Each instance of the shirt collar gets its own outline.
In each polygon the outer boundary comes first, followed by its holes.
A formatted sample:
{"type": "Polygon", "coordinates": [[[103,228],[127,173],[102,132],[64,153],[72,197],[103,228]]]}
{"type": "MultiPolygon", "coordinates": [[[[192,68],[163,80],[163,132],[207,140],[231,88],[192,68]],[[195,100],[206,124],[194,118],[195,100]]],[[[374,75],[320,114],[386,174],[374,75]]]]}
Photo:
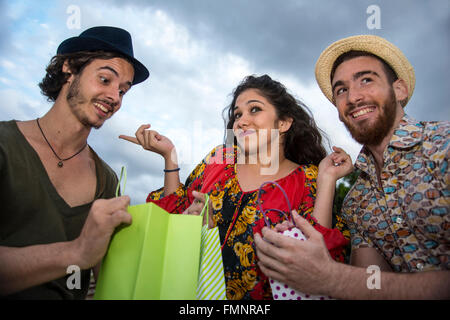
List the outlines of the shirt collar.
{"type": "MultiPolygon", "coordinates": [[[[421,141],[423,136],[424,125],[420,122],[405,114],[401,120],[392,137],[387,147],[387,148],[402,149],[409,148],[415,145],[421,141]]],[[[364,145],[359,154],[355,163],[355,167],[370,174],[373,174],[372,170],[375,170],[374,165],[372,169],[371,166],[374,162],[373,156],[370,151],[364,145]]]]}
{"type": "Polygon", "coordinates": [[[409,148],[413,146],[422,141],[424,127],[423,123],[420,122],[412,118],[405,114],[400,123],[398,127],[395,131],[390,141],[388,146],[391,146],[395,148],[401,148],[399,149],[409,148]]]}

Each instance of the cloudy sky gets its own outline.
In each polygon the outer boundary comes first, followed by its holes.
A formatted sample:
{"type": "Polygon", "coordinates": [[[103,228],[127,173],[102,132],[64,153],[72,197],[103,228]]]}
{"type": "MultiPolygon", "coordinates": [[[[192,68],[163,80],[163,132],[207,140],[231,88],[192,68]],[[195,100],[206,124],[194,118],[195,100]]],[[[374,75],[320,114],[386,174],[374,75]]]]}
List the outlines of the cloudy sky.
{"type": "Polygon", "coordinates": [[[324,48],[340,38],[358,34],[374,34],[384,37],[398,46],[405,54],[415,68],[417,80],[415,92],[406,110],[410,116],[425,120],[450,120],[449,101],[450,75],[449,60],[450,0],[421,1],[417,0],[376,1],[354,0],[210,0],[48,1],[0,1],[0,94],[2,98],[0,120],[27,120],[43,116],[51,106],[40,93],[37,85],[45,74],[44,70],[60,42],[69,37],[76,36],[87,28],[99,25],[109,25],[125,28],[133,35],[135,56],[150,69],[150,79],[134,87],[125,97],[121,110],[99,130],[93,131],[88,142],[118,174],[122,165],[127,166],[128,174],[126,193],[130,195],[134,204],[144,202],[148,192],[163,185],[163,158],[117,138],[121,134],[133,135],[140,124],[150,123],[153,129],[171,138],[179,150],[182,181],[208,151],[223,141],[223,126],[222,111],[231,100],[230,93],[245,76],[267,74],[286,85],[290,92],[309,106],[320,128],[326,132],[332,145],[344,147],[355,158],[360,148],[351,138],[339,121],[335,109],[322,94],[315,81],[314,68],[316,60],[324,48]]]}

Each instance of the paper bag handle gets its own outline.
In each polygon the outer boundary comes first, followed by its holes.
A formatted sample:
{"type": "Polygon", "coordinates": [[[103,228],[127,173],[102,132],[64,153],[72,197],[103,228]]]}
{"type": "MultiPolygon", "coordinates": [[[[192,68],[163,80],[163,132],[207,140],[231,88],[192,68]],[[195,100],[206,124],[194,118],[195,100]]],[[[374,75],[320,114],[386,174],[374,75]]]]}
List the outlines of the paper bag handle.
{"type": "Polygon", "coordinates": [[[125,189],[127,178],[127,172],[125,166],[122,166],[121,169],[120,177],[116,188],[115,195],[117,197],[119,196],[119,192],[122,181],[123,178],[123,188],[121,189],[121,193],[122,195],[125,189]]]}
{"type": "Polygon", "coordinates": [[[209,196],[206,192],[205,194],[205,204],[200,214],[200,216],[204,217],[203,216],[206,210],[206,222],[209,226],[209,196]]]}
{"type": "Polygon", "coordinates": [[[257,201],[259,206],[260,212],[262,213],[266,226],[270,228],[270,224],[268,219],[266,215],[268,211],[275,211],[280,213],[284,215],[287,219],[292,221],[294,225],[295,226],[296,226],[294,221],[284,212],[282,210],[276,209],[271,209],[263,210],[262,205],[261,196],[263,189],[264,186],[268,184],[273,184],[281,190],[284,196],[288,206],[289,213],[293,212],[292,211],[291,204],[285,191],[277,182],[272,181],[268,181],[263,183],[260,187],[258,191],[258,197],[257,201]]]}

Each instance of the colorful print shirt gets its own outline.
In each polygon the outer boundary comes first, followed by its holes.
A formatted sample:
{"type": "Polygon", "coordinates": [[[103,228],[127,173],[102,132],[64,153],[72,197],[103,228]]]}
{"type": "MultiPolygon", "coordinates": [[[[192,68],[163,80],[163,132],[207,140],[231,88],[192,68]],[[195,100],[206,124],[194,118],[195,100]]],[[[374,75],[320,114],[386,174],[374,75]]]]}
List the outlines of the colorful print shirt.
{"type": "Polygon", "coordinates": [[[360,153],[354,166],[362,172],[344,200],[342,214],[350,231],[352,250],[362,247],[375,247],[395,272],[413,272],[431,270],[448,270],[450,266],[449,262],[450,248],[450,218],[449,211],[450,205],[449,142],[450,122],[419,122],[405,115],[383,154],[384,166],[380,175],[382,186],[378,183],[374,159],[371,153],[364,147],[360,153]]]}
{"type": "MultiPolygon", "coordinates": [[[[188,177],[184,185],[180,185],[173,194],[163,196],[163,188],[150,193],[147,200],[155,203],[170,213],[182,213],[193,201],[192,190],[208,193],[212,202],[214,223],[218,225],[223,257],[225,278],[227,290],[227,299],[273,299],[268,279],[257,266],[257,259],[254,242],[254,233],[260,233],[265,224],[263,217],[257,204],[258,190],[242,192],[236,176],[237,147],[229,146],[219,146],[210,152],[188,177]]],[[[339,230],[326,228],[320,225],[311,215],[316,194],[316,185],[317,167],[313,165],[301,165],[287,176],[276,181],[285,191],[293,209],[295,209],[313,225],[317,230],[323,234],[328,249],[332,257],[339,261],[344,261],[344,248],[349,242],[339,230]]],[[[281,191],[272,184],[264,186],[261,198],[263,210],[277,209],[289,214],[287,202],[281,191]]],[[[275,211],[269,211],[267,217],[272,227],[285,220],[285,215],[275,211]]]]}

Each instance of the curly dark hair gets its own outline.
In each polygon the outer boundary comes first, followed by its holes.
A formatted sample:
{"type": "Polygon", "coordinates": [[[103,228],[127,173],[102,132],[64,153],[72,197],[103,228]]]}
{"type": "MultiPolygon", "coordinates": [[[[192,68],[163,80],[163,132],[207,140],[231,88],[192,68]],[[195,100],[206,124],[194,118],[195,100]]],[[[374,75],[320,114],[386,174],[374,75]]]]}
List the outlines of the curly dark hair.
{"type": "Polygon", "coordinates": [[[106,60],[116,58],[121,58],[129,61],[129,59],[120,53],[114,52],[97,51],[91,52],[82,51],[74,53],[56,55],[52,58],[46,69],[46,75],[39,84],[42,94],[47,97],[47,101],[56,101],[62,87],[67,81],[70,75],[70,74],[62,71],[62,67],[67,59],[69,68],[73,74],[77,75],[81,73],[86,66],[95,59],[102,59],[106,60]]]}
{"type": "MultiPolygon", "coordinates": [[[[293,119],[290,129],[285,133],[284,140],[284,153],[286,158],[298,164],[313,164],[318,166],[320,162],[327,154],[322,142],[322,136],[323,132],[318,128],[310,111],[306,105],[292,96],[287,90],[284,85],[279,82],[274,80],[269,75],[255,76],[251,75],[246,77],[233,92],[233,98],[231,104],[224,109],[226,129],[232,129],[235,119],[233,110],[238,96],[243,92],[249,89],[256,89],[275,107],[277,116],[281,120],[293,119]]],[[[224,138],[228,140],[229,136],[224,138]]],[[[236,138],[234,142],[236,145],[236,138]]]]}

